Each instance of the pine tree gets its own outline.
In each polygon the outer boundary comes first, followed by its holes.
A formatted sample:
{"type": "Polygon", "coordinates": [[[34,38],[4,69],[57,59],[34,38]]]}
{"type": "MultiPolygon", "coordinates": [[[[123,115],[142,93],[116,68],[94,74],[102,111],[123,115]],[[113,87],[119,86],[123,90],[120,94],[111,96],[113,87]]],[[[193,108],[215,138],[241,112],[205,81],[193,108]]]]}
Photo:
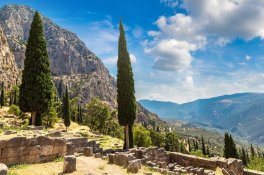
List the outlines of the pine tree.
{"type": "Polygon", "coordinates": [[[201,134],[202,146],[202,152],[205,157],[206,154],[206,150],[203,137],[201,134]]]}
{"type": "Polygon", "coordinates": [[[5,104],[5,97],[4,86],[4,82],[2,82],[1,90],[1,94],[0,101],[1,109],[5,104]]]}
{"type": "Polygon", "coordinates": [[[52,89],[53,84],[51,78],[50,66],[49,59],[43,32],[43,28],[41,19],[40,14],[36,11],[33,21],[31,25],[29,36],[27,43],[26,52],[26,57],[24,63],[24,69],[22,75],[22,84],[20,85],[19,104],[21,111],[26,112],[31,112],[32,120],[32,124],[35,125],[36,117],[37,113],[41,114],[47,111],[51,103],[52,89]]]}
{"type": "Polygon", "coordinates": [[[129,55],[126,44],[125,32],[124,31],[123,25],[121,19],[119,28],[120,32],[118,47],[118,57],[117,66],[118,70],[117,77],[117,88],[118,116],[118,120],[120,125],[125,127],[125,143],[124,148],[128,150],[130,146],[133,146],[133,143],[128,143],[133,140],[132,131],[132,126],[134,122],[136,115],[136,104],[135,95],[134,82],[132,68],[129,55]]]}
{"type": "Polygon", "coordinates": [[[64,122],[66,129],[66,133],[68,128],[70,126],[71,122],[70,117],[71,119],[70,114],[70,107],[69,103],[68,90],[67,86],[66,85],[65,95],[64,93],[63,102],[63,116],[64,122]]]}
{"type": "Polygon", "coordinates": [[[251,148],[250,149],[252,158],[253,156],[254,158],[256,154],[254,148],[252,144],[251,143],[251,148]]]}

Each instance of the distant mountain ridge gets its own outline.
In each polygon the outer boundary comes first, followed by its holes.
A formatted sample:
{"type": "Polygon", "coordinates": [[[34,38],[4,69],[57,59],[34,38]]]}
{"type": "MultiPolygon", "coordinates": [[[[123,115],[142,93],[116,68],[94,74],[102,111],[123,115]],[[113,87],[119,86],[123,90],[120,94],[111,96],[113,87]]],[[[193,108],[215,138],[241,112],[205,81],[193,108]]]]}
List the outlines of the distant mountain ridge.
{"type": "Polygon", "coordinates": [[[250,141],[261,144],[264,144],[264,93],[239,93],[237,94],[227,95],[211,98],[206,99],[202,99],[187,103],[182,104],[178,104],[170,102],[155,101],[147,100],[141,100],[139,101],[143,106],[152,111],[156,113],[163,119],[182,120],[190,122],[198,125],[204,127],[215,128],[231,132],[250,141]]]}

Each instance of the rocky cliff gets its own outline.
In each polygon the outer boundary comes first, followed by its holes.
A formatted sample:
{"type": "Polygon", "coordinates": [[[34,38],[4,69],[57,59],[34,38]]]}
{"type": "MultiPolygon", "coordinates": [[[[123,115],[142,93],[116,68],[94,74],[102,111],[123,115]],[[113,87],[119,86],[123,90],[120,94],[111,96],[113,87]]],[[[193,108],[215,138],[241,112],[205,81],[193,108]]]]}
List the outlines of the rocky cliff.
{"type": "Polygon", "coordinates": [[[18,70],[16,65],[14,56],[12,52],[11,52],[6,38],[0,25],[0,82],[5,82],[5,87],[9,89],[16,83],[16,79],[18,75],[18,70]]]}
{"type": "MultiPolygon", "coordinates": [[[[72,96],[80,96],[80,102],[88,102],[93,96],[98,96],[103,100],[107,101],[116,106],[116,84],[114,79],[109,73],[99,58],[87,48],[83,42],[77,37],[77,35],[60,27],[44,16],[42,19],[44,27],[46,41],[51,64],[51,72],[57,85],[61,79],[64,85],[66,84],[69,86],[72,96]]],[[[18,68],[23,69],[23,67],[25,56],[26,43],[28,38],[30,26],[32,21],[35,10],[29,7],[21,5],[4,5],[0,10],[0,23],[6,35],[10,47],[14,53],[18,68]]]]}

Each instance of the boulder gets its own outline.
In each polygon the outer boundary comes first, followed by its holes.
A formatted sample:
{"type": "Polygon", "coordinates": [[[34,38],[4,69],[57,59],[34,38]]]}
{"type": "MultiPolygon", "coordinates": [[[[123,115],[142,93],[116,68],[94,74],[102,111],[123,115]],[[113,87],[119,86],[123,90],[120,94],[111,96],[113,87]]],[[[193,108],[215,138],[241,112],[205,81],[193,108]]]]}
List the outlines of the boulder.
{"type": "Polygon", "coordinates": [[[127,172],[130,173],[137,173],[138,171],[141,167],[141,163],[139,159],[135,159],[137,160],[132,160],[127,167],[127,172]]]}
{"type": "Polygon", "coordinates": [[[76,157],[72,155],[70,156],[66,156],[64,157],[63,172],[66,173],[70,173],[76,171],[76,157]]]}
{"type": "Polygon", "coordinates": [[[84,150],[84,155],[90,157],[88,156],[93,156],[93,148],[91,147],[85,147],[84,150]]]}
{"type": "Polygon", "coordinates": [[[7,175],[8,169],[8,167],[4,164],[0,163],[0,175],[7,175]]]}
{"type": "Polygon", "coordinates": [[[128,164],[128,156],[129,155],[120,153],[116,155],[116,159],[115,162],[117,165],[126,167],[128,164]]]}
{"type": "Polygon", "coordinates": [[[102,157],[101,153],[97,153],[93,156],[96,158],[101,158],[102,157]]]}

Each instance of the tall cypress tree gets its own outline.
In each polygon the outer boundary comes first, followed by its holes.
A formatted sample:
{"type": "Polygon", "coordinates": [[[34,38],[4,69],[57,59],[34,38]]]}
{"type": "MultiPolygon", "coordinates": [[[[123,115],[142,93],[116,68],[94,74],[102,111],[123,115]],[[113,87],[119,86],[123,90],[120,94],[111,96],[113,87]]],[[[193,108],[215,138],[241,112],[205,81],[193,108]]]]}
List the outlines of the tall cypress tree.
{"type": "Polygon", "coordinates": [[[204,140],[202,135],[201,134],[202,146],[202,151],[203,155],[206,155],[206,150],[204,140]]]}
{"type": "Polygon", "coordinates": [[[35,125],[36,117],[37,113],[41,114],[47,111],[51,103],[52,89],[53,84],[52,83],[51,76],[49,59],[43,32],[43,28],[41,19],[40,14],[36,11],[33,21],[31,25],[29,36],[27,43],[24,65],[24,69],[22,75],[22,84],[20,85],[19,104],[21,111],[26,112],[31,112],[32,120],[32,125],[35,125]]]}
{"type": "Polygon", "coordinates": [[[4,82],[2,82],[1,90],[1,94],[0,101],[1,109],[5,104],[5,97],[4,86],[4,82]]]}
{"type": "Polygon", "coordinates": [[[251,142],[251,148],[250,149],[252,158],[253,156],[254,158],[256,154],[253,146],[251,142]]]}
{"type": "Polygon", "coordinates": [[[63,102],[63,116],[64,122],[66,129],[66,133],[67,131],[67,130],[71,123],[70,116],[70,107],[69,103],[68,90],[67,86],[66,85],[65,95],[64,93],[63,102]]]}
{"type": "Polygon", "coordinates": [[[227,133],[225,133],[224,142],[224,157],[226,158],[230,158],[230,143],[229,134],[227,133]]]}
{"type": "Polygon", "coordinates": [[[247,165],[247,157],[245,149],[242,147],[242,151],[240,152],[242,152],[241,159],[244,165],[247,165]]]}
{"type": "Polygon", "coordinates": [[[130,59],[126,44],[126,41],[124,29],[121,19],[119,28],[120,32],[118,47],[118,57],[117,66],[118,70],[117,77],[117,88],[118,116],[118,120],[120,125],[125,127],[125,144],[124,148],[127,149],[134,144],[128,143],[133,140],[131,139],[133,138],[132,133],[132,126],[136,117],[136,102],[135,95],[134,82],[132,68],[130,59]]]}

